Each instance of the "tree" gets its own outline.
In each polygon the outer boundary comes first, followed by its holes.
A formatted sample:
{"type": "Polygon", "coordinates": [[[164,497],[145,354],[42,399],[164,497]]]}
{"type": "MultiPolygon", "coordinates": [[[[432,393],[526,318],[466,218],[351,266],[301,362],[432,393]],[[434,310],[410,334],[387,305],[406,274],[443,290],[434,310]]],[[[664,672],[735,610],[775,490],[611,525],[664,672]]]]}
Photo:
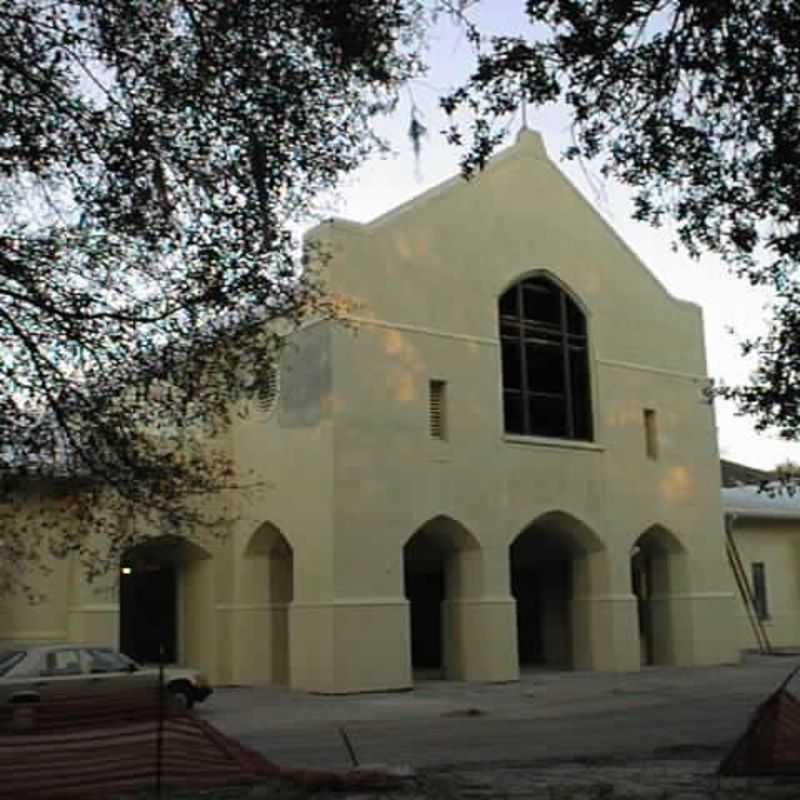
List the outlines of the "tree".
{"type": "Polygon", "coordinates": [[[524,7],[537,35],[483,38],[462,7],[461,18],[479,55],[476,68],[464,85],[441,100],[447,113],[468,109],[475,119],[468,137],[457,124],[449,128],[450,141],[470,143],[462,164],[467,175],[480,168],[502,138],[502,124],[523,100],[539,105],[560,101],[571,116],[575,142],[566,154],[568,158],[599,159],[603,173],[635,189],[635,218],[656,226],[668,218],[675,221],[679,242],[695,257],[704,251],[719,254],[734,272],[754,284],[771,287],[776,299],[769,330],[763,338],[743,343],[744,352],[756,354],[757,367],[748,386],[720,389],[721,395],[737,399],[742,410],[754,416],[757,429],[776,428],[785,439],[800,439],[800,283],[796,274],[800,258],[800,90],[800,7],[788,0],[753,3],[730,0],[590,0],[527,0],[524,7]]]}
{"type": "Polygon", "coordinates": [[[120,528],[119,518],[140,519],[149,530],[177,532],[224,522],[224,513],[209,519],[195,499],[241,485],[222,449],[213,444],[239,401],[268,390],[272,366],[287,330],[312,316],[336,316],[336,306],[313,273],[300,265],[293,226],[311,210],[316,194],[329,189],[379,145],[369,127],[374,116],[392,107],[400,84],[420,69],[415,47],[420,9],[416,0],[248,0],[48,0],[9,0],[0,11],[0,195],[5,209],[0,222],[0,592],[21,583],[24,565],[38,560],[44,550],[78,553],[89,572],[102,570],[141,535],[141,528],[120,528]],[[71,526],[59,514],[25,517],[26,495],[43,489],[69,499],[71,526]],[[202,430],[204,447],[192,447],[190,430],[202,430]]]}
{"type": "Polygon", "coordinates": [[[782,483],[791,483],[795,488],[800,477],[800,464],[788,459],[777,464],[774,469],[774,473],[782,483]]]}

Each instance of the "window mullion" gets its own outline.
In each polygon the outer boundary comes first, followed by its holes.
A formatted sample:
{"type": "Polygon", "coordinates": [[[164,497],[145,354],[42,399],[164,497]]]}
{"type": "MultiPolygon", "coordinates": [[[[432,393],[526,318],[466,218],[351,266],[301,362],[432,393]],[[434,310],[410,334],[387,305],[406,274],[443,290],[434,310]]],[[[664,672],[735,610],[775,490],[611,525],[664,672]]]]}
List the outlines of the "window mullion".
{"type": "Polygon", "coordinates": [[[565,411],[567,418],[567,430],[569,438],[575,438],[575,432],[572,391],[571,381],[570,356],[567,329],[567,315],[566,296],[562,289],[560,291],[561,336],[562,358],[564,375],[565,397],[565,411]]]}
{"type": "Polygon", "coordinates": [[[519,333],[521,373],[521,382],[520,380],[522,410],[523,430],[525,434],[530,434],[532,429],[528,399],[528,394],[530,390],[528,386],[527,352],[524,325],[525,318],[524,316],[523,293],[522,284],[517,284],[517,303],[519,326],[518,325],[519,333]]]}

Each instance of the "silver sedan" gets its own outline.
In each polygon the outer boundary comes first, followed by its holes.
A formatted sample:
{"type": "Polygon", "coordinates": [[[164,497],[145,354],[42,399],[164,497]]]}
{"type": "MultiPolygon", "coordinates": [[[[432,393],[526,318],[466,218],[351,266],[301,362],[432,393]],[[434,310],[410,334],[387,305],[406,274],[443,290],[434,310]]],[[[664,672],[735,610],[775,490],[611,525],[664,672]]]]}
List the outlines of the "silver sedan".
{"type": "MultiPolygon", "coordinates": [[[[43,701],[53,698],[100,695],[119,689],[150,685],[157,686],[159,669],[140,665],[125,655],[107,646],[66,643],[42,645],[0,645],[0,704],[43,701]]],[[[189,708],[208,697],[213,692],[204,676],[196,670],[173,667],[164,667],[164,683],[183,707],[189,708]]]]}

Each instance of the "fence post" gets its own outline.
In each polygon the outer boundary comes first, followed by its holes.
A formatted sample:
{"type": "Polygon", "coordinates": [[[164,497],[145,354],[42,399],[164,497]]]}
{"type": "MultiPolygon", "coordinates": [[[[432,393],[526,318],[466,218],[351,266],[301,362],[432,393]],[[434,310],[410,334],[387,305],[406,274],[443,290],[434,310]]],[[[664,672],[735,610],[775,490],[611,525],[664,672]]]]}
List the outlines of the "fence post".
{"type": "Polygon", "coordinates": [[[158,717],[156,751],[156,791],[157,797],[161,800],[162,796],[162,767],[163,745],[164,705],[165,701],[164,684],[164,665],[165,649],[163,643],[159,647],[158,691],[158,717]]]}

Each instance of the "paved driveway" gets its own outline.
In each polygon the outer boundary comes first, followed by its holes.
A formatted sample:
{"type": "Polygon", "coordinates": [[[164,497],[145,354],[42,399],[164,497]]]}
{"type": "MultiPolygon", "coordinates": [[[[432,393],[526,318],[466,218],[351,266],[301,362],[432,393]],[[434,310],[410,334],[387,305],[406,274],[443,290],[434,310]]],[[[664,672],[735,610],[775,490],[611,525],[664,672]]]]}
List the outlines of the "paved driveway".
{"type": "Polygon", "coordinates": [[[749,657],[740,665],[692,669],[648,668],[638,673],[528,672],[518,684],[490,685],[424,681],[413,692],[383,693],[336,697],[313,695],[268,687],[220,689],[198,713],[268,758],[288,766],[344,767],[351,763],[339,729],[345,729],[360,763],[382,762],[432,766],[480,763],[513,762],[591,756],[641,757],[657,752],[705,750],[727,746],[742,732],[753,710],[800,661],[800,656],[749,657]]]}

